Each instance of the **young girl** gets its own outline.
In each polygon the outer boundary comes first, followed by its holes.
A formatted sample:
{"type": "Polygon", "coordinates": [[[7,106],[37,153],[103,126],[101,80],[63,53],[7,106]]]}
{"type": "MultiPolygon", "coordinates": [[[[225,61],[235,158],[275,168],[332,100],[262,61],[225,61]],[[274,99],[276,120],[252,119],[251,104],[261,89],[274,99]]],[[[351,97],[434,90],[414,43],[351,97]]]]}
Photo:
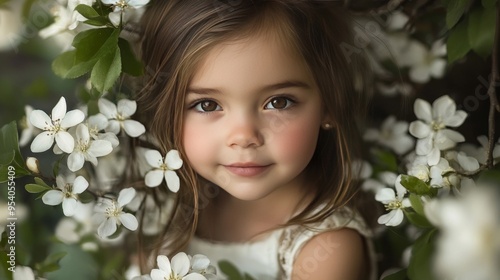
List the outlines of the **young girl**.
{"type": "Polygon", "coordinates": [[[345,12],[332,1],[266,0],[240,1],[196,0],[151,1],[143,17],[141,55],[146,68],[146,75],[142,90],[137,94],[138,107],[143,110],[141,117],[163,152],[178,149],[185,165],[179,172],[181,187],[175,198],[172,216],[163,233],[161,246],[157,246],[155,252],[173,254],[179,251],[205,254],[215,264],[220,260],[227,260],[256,279],[368,279],[375,274],[369,231],[356,204],[358,189],[351,166],[359,151],[357,129],[354,122],[367,100],[354,85],[356,58],[345,51],[345,46],[353,46],[351,28],[345,12]]]}

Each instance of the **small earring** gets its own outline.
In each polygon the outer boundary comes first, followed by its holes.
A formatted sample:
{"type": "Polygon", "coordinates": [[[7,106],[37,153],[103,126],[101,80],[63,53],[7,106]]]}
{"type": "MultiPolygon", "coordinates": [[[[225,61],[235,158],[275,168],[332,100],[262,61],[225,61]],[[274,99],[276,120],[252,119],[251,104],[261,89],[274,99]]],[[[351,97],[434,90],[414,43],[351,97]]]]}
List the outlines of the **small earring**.
{"type": "Polygon", "coordinates": [[[323,129],[328,130],[332,128],[332,125],[329,123],[325,123],[322,125],[323,129]]]}

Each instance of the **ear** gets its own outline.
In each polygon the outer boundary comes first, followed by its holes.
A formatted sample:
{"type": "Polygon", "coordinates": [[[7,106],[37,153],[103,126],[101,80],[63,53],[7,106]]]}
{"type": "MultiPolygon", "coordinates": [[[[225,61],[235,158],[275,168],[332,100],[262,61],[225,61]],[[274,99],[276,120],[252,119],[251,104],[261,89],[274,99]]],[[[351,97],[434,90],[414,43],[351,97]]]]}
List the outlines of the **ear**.
{"type": "Polygon", "coordinates": [[[327,115],[326,115],[322,118],[321,127],[322,129],[327,130],[333,129],[335,126],[335,124],[333,120],[334,119],[327,115]]]}

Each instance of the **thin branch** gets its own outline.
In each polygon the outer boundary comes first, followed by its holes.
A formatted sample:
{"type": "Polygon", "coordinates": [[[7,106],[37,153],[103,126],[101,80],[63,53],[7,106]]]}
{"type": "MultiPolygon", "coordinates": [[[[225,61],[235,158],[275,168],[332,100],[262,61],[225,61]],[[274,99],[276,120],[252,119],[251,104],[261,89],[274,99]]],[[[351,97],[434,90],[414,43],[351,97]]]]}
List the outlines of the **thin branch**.
{"type": "Polygon", "coordinates": [[[495,31],[494,44],[492,52],[492,65],[491,74],[488,91],[489,96],[490,100],[489,119],[488,138],[489,138],[487,155],[487,165],[489,169],[493,168],[493,152],[495,145],[495,120],[496,110],[500,111],[500,105],[499,105],[496,93],[496,84],[499,79],[498,62],[499,47],[500,27],[500,4],[497,4],[496,17],[495,31]]]}

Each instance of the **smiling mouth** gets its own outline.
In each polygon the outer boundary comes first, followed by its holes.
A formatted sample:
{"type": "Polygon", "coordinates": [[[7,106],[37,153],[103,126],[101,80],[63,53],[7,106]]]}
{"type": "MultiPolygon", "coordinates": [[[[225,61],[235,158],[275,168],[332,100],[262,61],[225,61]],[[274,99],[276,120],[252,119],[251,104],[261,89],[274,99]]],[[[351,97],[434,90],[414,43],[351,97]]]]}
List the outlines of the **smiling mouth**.
{"type": "Polygon", "coordinates": [[[263,173],[269,169],[271,165],[261,165],[250,163],[235,163],[237,164],[225,165],[224,166],[225,168],[232,173],[238,176],[247,177],[251,177],[259,175],[263,173]]]}

